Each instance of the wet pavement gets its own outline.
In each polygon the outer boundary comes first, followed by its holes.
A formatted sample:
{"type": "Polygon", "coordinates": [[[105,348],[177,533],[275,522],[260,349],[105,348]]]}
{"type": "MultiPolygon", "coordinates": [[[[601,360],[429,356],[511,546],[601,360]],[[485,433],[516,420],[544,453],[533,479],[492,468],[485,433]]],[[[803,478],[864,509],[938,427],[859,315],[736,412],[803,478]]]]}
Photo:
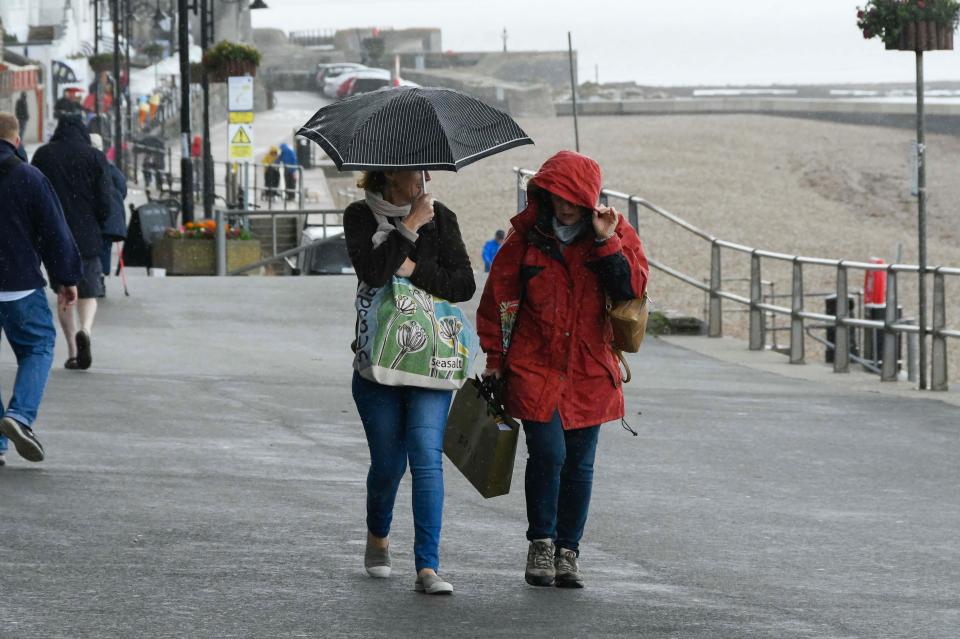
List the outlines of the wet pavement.
{"type": "MultiPolygon", "coordinates": [[[[632,360],[636,378],[627,388],[628,419],[639,438],[610,423],[601,434],[593,503],[582,550],[586,590],[535,589],[522,582],[525,553],[521,443],[511,495],[484,501],[450,464],[446,464],[446,504],[440,570],[456,587],[454,597],[434,598],[414,593],[409,477],[402,483],[393,530],[394,577],[372,581],[363,572],[365,440],[349,391],[354,278],[132,278],[127,299],[112,279],[93,336],[94,366],[89,372],[64,371],[62,342],[37,429],[49,455],[43,464],[28,464],[11,452],[0,478],[0,638],[163,637],[801,637],[956,637],[960,621],[958,562],[960,558],[960,409],[935,401],[886,396],[782,376],[712,359],[652,338],[632,360]]],[[[0,350],[0,385],[9,394],[14,368],[6,342],[0,350]]]]}

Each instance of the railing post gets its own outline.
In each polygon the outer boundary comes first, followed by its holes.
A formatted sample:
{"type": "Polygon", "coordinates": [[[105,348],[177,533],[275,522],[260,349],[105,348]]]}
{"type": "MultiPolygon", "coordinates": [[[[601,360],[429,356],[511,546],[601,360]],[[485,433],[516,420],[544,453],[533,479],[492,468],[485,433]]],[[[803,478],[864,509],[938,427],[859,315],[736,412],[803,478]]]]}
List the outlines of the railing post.
{"type": "Polygon", "coordinates": [[[798,260],[794,258],[793,269],[791,303],[792,314],[791,319],[790,360],[790,364],[805,364],[804,320],[800,315],[804,308],[803,278],[802,265],[798,260]]]}
{"type": "Polygon", "coordinates": [[[945,277],[939,268],[935,271],[934,280],[932,358],[931,390],[938,391],[948,391],[948,383],[947,340],[941,333],[946,327],[945,296],[945,277]]]}
{"type": "Polygon", "coordinates": [[[850,331],[844,322],[849,313],[848,292],[848,271],[841,260],[837,268],[835,332],[834,357],[834,373],[849,373],[850,357],[850,346],[849,341],[850,331]]]}
{"type": "Polygon", "coordinates": [[[516,173],[517,177],[516,187],[517,189],[517,210],[521,211],[526,208],[527,200],[527,194],[524,186],[523,171],[518,169],[516,173]]]}
{"type": "Polygon", "coordinates": [[[217,276],[227,276],[226,246],[226,232],[224,224],[224,214],[222,209],[215,209],[215,218],[216,228],[215,232],[217,276]]]}
{"type": "Polygon", "coordinates": [[[897,381],[897,372],[898,362],[897,351],[898,333],[890,327],[897,322],[897,272],[888,266],[887,273],[886,305],[884,322],[882,352],[881,381],[897,381]]]}
{"type": "Polygon", "coordinates": [[[628,201],[628,220],[632,227],[639,233],[639,204],[631,197],[628,201]]]}
{"type": "Polygon", "coordinates": [[[761,258],[754,249],[751,258],[750,303],[749,328],[749,349],[755,351],[764,349],[765,342],[763,312],[758,306],[762,301],[761,258]]]}
{"type": "Polygon", "coordinates": [[[722,337],[722,306],[721,299],[718,294],[721,289],[721,248],[714,239],[711,249],[710,299],[709,301],[708,324],[708,337],[722,337]]]}

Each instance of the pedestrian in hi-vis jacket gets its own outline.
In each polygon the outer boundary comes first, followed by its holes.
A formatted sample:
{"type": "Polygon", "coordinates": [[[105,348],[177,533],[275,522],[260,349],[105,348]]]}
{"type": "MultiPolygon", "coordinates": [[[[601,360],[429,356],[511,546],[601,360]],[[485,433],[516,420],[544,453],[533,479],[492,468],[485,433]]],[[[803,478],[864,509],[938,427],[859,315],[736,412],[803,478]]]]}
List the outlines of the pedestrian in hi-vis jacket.
{"type": "Polygon", "coordinates": [[[58,305],[65,307],[75,304],[78,294],[76,286],[82,275],[81,257],[65,218],[58,198],[47,178],[16,154],[20,139],[18,121],[12,113],[0,112],[0,201],[3,205],[0,221],[0,331],[6,338],[16,357],[18,366],[12,394],[6,403],[0,395],[0,466],[5,465],[8,440],[13,443],[19,455],[28,461],[37,462],[44,460],[44,449],[34,432],[36,419],[53,360],[56,333],[44,288],[46,284],[40,268],[42,262],[50,276],[61,283],[58,293],[58,305]]]}
{"type": "Polygon", "coordinates": [[[512,230],[493,262],[478,310],[477,329],[488,363],[484,375],[503,379],[507,413],[523,422],[528,454],[525,478],[528,551],[525,578],[531,585],[581,588],[584,583],[578,560],[591,494],[595,453],[601,424],[625,416],[620,371],[612,346],[612,330],[606,311],[606,302],[641,298],[646,289],[649,267],[637,234],[615,209],[598,205],[602,181],[598,163],[578,153],[563,150],[547,160],[528,184],[528,205],[512,219],[512,230]]]}

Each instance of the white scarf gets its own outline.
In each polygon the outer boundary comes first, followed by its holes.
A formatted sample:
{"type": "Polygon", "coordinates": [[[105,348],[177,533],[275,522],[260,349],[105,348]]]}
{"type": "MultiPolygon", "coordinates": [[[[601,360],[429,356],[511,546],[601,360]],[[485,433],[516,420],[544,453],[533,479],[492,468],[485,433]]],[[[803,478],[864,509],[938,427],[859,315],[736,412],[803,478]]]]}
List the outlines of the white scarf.
{"type": "Polygon", "coordinates": [[[378,224],[377,229],[372,238],[373,247],[376,248],[386,240],[390,232],[394,231],[397,228],[390,222],[388,218],[403,218],[409,215],[411,210],[411,205],[398,206],[384,199],[381,194],[369,190],[365,192],[365,200],[372,212],[378,224]]]}

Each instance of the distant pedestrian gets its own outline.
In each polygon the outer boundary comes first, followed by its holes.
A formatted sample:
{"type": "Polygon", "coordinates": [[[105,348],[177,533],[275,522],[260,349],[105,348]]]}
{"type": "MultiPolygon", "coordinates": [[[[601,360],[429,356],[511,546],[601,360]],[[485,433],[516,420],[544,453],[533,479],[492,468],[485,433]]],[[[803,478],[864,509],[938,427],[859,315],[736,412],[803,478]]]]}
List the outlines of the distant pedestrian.
{"type": "Polygon", "coordinates": [[[141,130],[146,127],[148,116],[149,118],[150,107],[145,97],[141,97],[138,107],[138,122],[141,130]]]}
{"type": "Polygon", "coordinates": [[[279,157],[279,148],[276,146],[271,146],[261,160],[261,162],[264,166],[264,191],[262,195],[262,199],[270,200],[279,195],[280,170],[275,164],[279,157]]]}
{"type": "MultiPolygon", "coordinates": [[[[366,434],[371,460],[366,482],[367,540],[364,563],[369,576],[381,578],[390,576],[391,566],[388,540],[398,488],[408,463],[412,474],[415,567],[417,571],[415,590],[429,594],[452,593],[452,586],[438,576],[440,535],[444,496],[442,461],[443,436],[453,391],[411,386],[390,386],[367,379],[354,370],[352,392],[366,434]]],[[[394,275],[406,278],[428,294],[454,302],[470,300],[477,287],[454,213],[422,191],[421,171],[365,172],[359,186],[365,190],[365,200],[351,203],[344,212],[344,229],[348,253],[359,280],[371,287],[389,286],[394,275]]]]}
{"type": "Polygon", "coordinates": [[[55,119],[59,119],[65,115],[74,114],[83,114],[83,109],[81,104],[80,89],[71,87],[64,90],[63,95],[56,101],[54,109],[54,115],[55,119]]]}
{"type": "Polygon", "coordinates": [[[62,283],[58,291],[58,306],[68,307],[77,301],[77,284],[82,274],[81,257],[65,219],[57,196],[48,180],[42,173],[19,158],[15,150],[19,144],[19,123],[13,113],[0,112],[0,202],[4,203],[0,220],[0,333],[4,334],[16,357],[18,366],[12,395],[6,404],[0,399],[0,465],[5,465],[8,440],[12,441],[18,453],[29,461],[38,462],[44,459],[44,448],[34,432],[35,423],[53,360],[56,333],[44,288],[46,284],[40,269],[41,262],[48,273],[62,283]]]}
{"type": "Polygon", "coordinates": [[[598,205],[602,177],[597,163],[581,154],[563,150],[546,161],[528,184],[528,206],[512,219],[513,230],[494,262],[478,308],[477,325],[482,347],[488,359],[485,375],[503,379],[507,413],[522,420],[528,452],[525,479],[528,551],[525,578],[533,586],[584,587],[578,559],[591,496],[595,453],[601,424],[625,416],[619,364],[611,346],[612,330],[606,311],[606,298],[617,301],[641,298],[647,286],[648,266],[638,235],[615,209],[598,205]]]}
{"type": "Polygon", "coordinates": [[[22,141],[30,116],[27,95],[24,91],[18,99],[15,106],[15,111],[16,117],[19,123],[19,136],[22,141]]]}
{"type": "MultiPolygon", "coordinates": [[[[113,243],[124,241],[127,234],[125,200],[127,193],[127,187],[126,178],[113,161],[108,158],[108,168],[114,189],[112,203],[109,214],[102,228],[103,248],[101,253],[102,281],[104,276],[110,274],[113,243]]],[[[102,137],[97,134],[90,134],[91,142],[94,148],[103,151],[102,137]]],[[[105,297],[105,286],[103,286],[100,297],[105,297]]]]}
{"type": "MultiPolygon", "coordinates": [[[[107,161],[103,153],[92,146],[89,133],[80,119],[73,115],[61,118],[51,142],[40,147],[34,154],[32,162],[50,181],[60,200],[66,219],[83,259],[83,277],[78,285],[79,301],[77,305],[79,325],[73,308],[60,307],[58,315],[68,346],[69,355],[64,367],[71,369],[88,369],[92,363],[91,335],[97,307],[97,299],[102,293],[101,268],[102,232],[113,205],[114,190],[107,161]]],[[[52,283],[57,291],[64,285],[54,277],[52,283]]]]}
{"type": "Polygon", "coordinates": [[[279,146],[279,157],[278,162],[284,166],[284,190],[286,199],[291,200],[295,199],[297,186],[297,171],[298,163],[296,154],[292,148],[284,142],[279,146]]]}
{"type": "Polygon", "coordinates": [[[490,271],[494,258],[505,240],[505,231],[498,229],[495,233],[494,238],[488,241],[484,244],[482,256],[486,273],[490,271]]]}

